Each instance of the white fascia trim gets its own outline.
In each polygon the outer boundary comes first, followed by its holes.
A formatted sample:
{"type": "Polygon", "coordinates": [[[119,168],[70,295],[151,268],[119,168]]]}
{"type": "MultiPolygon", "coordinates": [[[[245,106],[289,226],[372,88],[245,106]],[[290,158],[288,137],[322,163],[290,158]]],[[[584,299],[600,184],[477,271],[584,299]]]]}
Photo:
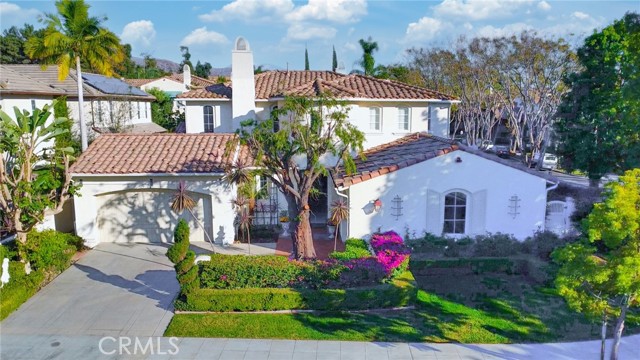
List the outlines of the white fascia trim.
{"type": "MultiPolygon", "coordinates": [[[[392,102],[397,103],[401,102],[420,103],[433,103],[456,104],[462,102],[459,100],[453,100],[431,99],[383,99],[361,98],[340,98],[339,100],[350,102],[373,102],[377,103],[382,102],[392,102]]],[[[277,101],[284,100],[284,97],[275,97],[268,101],[277,101]]]]}
{"type": "Polygon", "coordinates": [[[210,98],[175,98],[175,101],[195,101],[208,102],[212,101],[217,102],[227,102],[231,101],[230,99],[210,98]]]}
{"type": "Polygon", "coordinates": [[[211,173],[146,173],[124,174],[102,174],[80,173],[71,173],[72,178],[91,177],[113,177],[117,178],[130,177],[177,177],[181,176],[190,177],[220,177],[225,174],[221,172],[213,172],[211,173]]]}

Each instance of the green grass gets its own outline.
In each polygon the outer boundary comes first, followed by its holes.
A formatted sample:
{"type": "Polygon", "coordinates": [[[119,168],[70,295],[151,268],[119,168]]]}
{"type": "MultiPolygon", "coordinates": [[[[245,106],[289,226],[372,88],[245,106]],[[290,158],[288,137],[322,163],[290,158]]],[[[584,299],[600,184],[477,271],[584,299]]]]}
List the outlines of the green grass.
{"type": "MultiPolygon", "coordinates": [[[[436,287],[434,279],[417,278],[419,284],[430,291],[418,290],[414,300],[415,310],[380,311],[373,313],[251,314],[226,313],[222,314],[179,314],[174,316],[166,332],[165,336],[272,338],[326,340],[455,342],[466,343],[520,343],[587,340],[599,338],[599,325],[589,322],[579,314],[571,311],[553,289],[532,286],[518,277],[500,276],[441,278],[436,287]]],[[[640,311],[629,313],[625,334],[640,333],[640,311]]]]}

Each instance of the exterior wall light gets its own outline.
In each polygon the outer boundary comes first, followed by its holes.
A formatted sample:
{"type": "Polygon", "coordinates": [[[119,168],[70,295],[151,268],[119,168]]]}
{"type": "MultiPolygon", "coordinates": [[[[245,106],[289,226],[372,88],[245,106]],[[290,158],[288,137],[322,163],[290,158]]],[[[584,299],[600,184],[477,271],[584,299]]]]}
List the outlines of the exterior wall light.
{"type": "Polygon", "coordinates": [[[153,187],[153,182],[154,184],[153,178],[150,178],[149,181],[149,186],[150,188],[153,187]]]}
{"type": "Polygon", "coordinates": [[[379,199],[377,199],[373,201],[374,211],[379,212],[382,207],[382,201],[379,199]]]}
{"type": "Polygon", "coordinates": [[[462,163],[462,158],[460,157],[456,157],[455,161],[457,162],[455,163],[462,163]]]}

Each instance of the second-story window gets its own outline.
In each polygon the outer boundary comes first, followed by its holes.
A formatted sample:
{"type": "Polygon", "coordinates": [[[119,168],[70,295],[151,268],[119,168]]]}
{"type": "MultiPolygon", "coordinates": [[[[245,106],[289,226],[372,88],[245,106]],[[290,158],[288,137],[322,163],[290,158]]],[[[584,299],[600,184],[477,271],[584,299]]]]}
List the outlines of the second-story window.
{"type": "Polygon", "coordinates": [[[374,107],[369,109],[370,113],[370,125],[369,129],[373,131],[380,131],[381,129],[381,108],[374,107]]]}
{"type": "Polygon", "coordinates": [[[207,133],[213,133],[215,125],[214,120],[214,116],[213,107],[208,105],[204,106],[203,110],[204,132],[207,133]]]}
{"type": "Polygon", "coordinates": [[[280,129],[280,120],[278,116],[273,112],[278,109],[278,106],[273,106],[271,109],[271,119],[273,123],[273,132],[278,132],[280,129]]]}
{"type": "Polygon", "coordinates": [[[405,131],[409,131],[410,129],[410,125],[409,108],[405,107],[400,107],[402,108],[398,108],[398,129],[405,131]]]}

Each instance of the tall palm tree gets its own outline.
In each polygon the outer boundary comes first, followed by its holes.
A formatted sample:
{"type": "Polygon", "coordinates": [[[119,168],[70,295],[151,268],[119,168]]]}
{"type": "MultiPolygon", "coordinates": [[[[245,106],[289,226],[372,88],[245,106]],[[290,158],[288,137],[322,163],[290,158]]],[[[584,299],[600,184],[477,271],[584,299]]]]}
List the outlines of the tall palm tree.
{"type": "Polygon", "coordinates": [[[362,67],[365,75],[373,76],[375,68],[375,61],[373,55],[374,51],[378,50],[378,46],[377,42],[373,41],[371,37],[369,37],[368,40],[360,39],[359,43],[363,51],[363,56],[359,63],[362,67]]]}
{"type": "Polygon", "coordinates": [[[114,66],[124,60],[124,53],[118,37],[100,24],[107,18],[90,17],[88,12],[89,6],[82,0],[59,0],[55,4],[59,14],[48,13],[39,20],[46,25],[43,37],[32,37],[25,43],[25,49],[28,56],[33,59],[38,59],[43,66],[58,64],[58,74],[59,80],[64,80],[68,75],[71,68],[76,66],[78,93],[79,117],[82,147],[83,152],[88,147],[86,125],[83,115],[83,84],[81,68],[81,61],[99,73],[109,76],[113,75],[114,66]]]}

